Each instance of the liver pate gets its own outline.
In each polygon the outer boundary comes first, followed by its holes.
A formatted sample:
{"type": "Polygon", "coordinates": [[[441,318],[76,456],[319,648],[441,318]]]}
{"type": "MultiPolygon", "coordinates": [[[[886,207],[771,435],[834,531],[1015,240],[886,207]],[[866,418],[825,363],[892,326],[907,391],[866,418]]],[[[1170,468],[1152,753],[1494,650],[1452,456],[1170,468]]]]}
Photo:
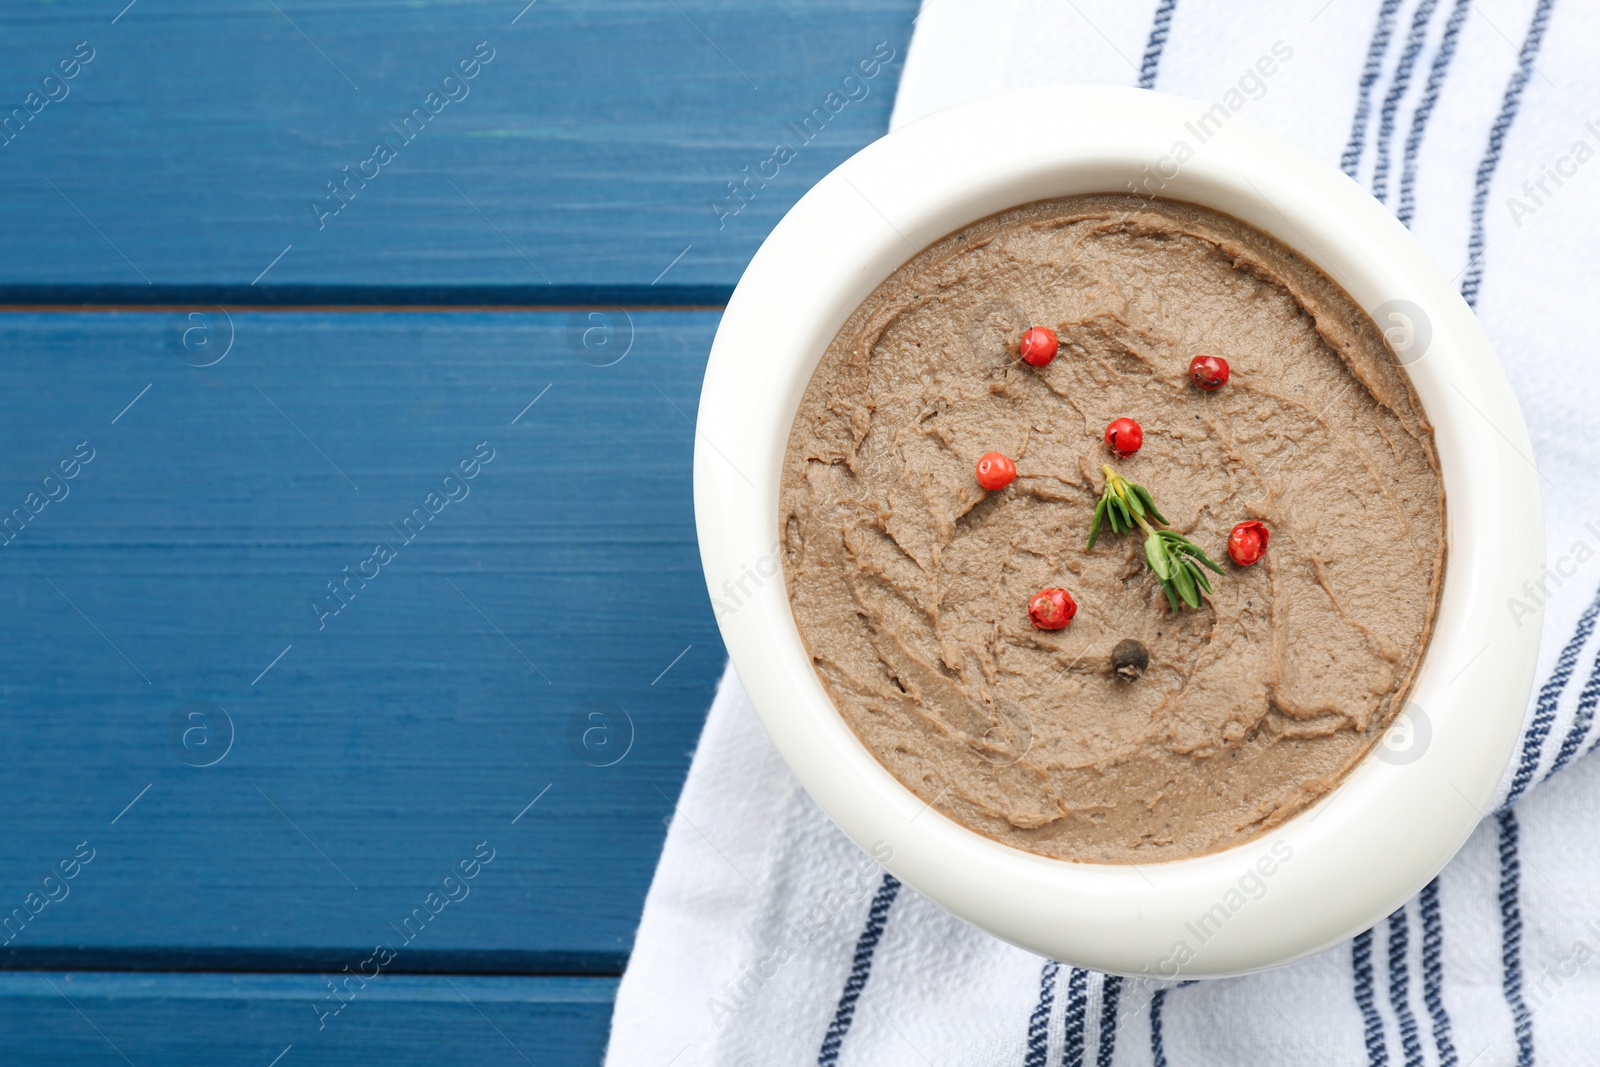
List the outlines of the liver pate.
{"type": "Polygon", "coordinates": [[[1062,860],[1139,863],[1192,857],[1245,842],[1324,796],[1367,754],[1405,701],[1428,641],[1445,566],[1444,501],[1430,424],[1380,332],[1338,285],[1281,243],[1229,217],[1191,205],[1107,194],[1035,203],[988,218],[938,242],[893,274],[854,313],[822,358],[797,410],[783,474],[779,521],[785,577],[798,628],[830,696],[861,740],[907,788],[956,822],[1008,845],[1062,860]],[[1223,562],[1232,525],[1256,518],[1271,528],[1270,551],[1252,568],[1225,563],[1209,604],[1173,615],[1133,533],[1083,547],[1107,463],[1150,491],[1174,527],[1223,562]],[[1080,609],[1068,628],[1048,633],[1031,627],[1025,609],[1032,593],[1057,584],[1070,590],[1080,609]],[[1050,325],[1062,341],[1056,360],[1036,370],[1015,358],[1019,335],[1031,324],[1050,325]],[[1019,475],[1009,488],[986,494],[974,481],[974,462],[991,449],[1015,458],[1019,475]],[[1190,358],[1201,353],[1226,357],[1233,379],[1216,393],[1198,391],[1186,377],[1190,358]],[[1126,415],[1143,424],[1143,449],[1123,461],[1101,441],[1108,421],[1126,415]],[[1149,649],[1149,667],[1133,682],[1112,672],[1110,650],[1131,637],[1149,649]]]}

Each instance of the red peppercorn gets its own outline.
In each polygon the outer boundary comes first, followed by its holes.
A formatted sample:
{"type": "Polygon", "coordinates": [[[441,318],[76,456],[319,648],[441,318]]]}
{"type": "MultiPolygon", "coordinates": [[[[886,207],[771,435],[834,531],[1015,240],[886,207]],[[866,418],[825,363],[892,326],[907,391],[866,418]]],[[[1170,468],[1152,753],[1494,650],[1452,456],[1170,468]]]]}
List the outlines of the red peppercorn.
{"type": "Polygon", "coordinates": [[[976,480],[985,490],[994,491],[1003,489],[1015,479],[1017,471],[1014,461],[999,452],[990,452],[981,457],[976,465],[976,480]]]}
{"type": "Polygon", "coordinates": [[[1236,525],[1231,532],[1228,541],[1228,553],[1233,562],[1241,566],[1250,566],[1259,561],[1265,553],[1269,537],[1269,529],[1260,521],[1246,521],[1236,525]]]}
{"type": "Polygon", "coordinates": [[[1019,348],[1020,357],[1029,364],[1036,367],[1045,366],[1055,358],[1058,350],[1058,340],[1054,332],[1047,327],[1035,326],[1026,331],[1022,336],[1019,348]]]}
{"type": "Polygon", "coordinates": [[[1143,435],[1141,426],[1135,420],[1124,417],[1113,420],[1107,427],[1105,433],[1105,442],[1119,457],[1126,458],[1137,452],[1142,446],[1143,435]]]}
{"type": "Polygon", "coordinates": [[[1043,630],[1058,630],[1064,628],[1071,622],[1077,611],[1077,606],[1070,593],[1061,588],[1047,588],[1034,595],[1029,602],[1028,613],[1034,626],[1043,630]]]}
{"type": "Polygon", "coordinates": [[[1192,381],[1201,389],[1209,392],[1220,388],[1228,382],[1230,375],[1229,365],[1226,360],[1218,356],[1200,355],[1191,360],[1189,372],[1192,381]]]}

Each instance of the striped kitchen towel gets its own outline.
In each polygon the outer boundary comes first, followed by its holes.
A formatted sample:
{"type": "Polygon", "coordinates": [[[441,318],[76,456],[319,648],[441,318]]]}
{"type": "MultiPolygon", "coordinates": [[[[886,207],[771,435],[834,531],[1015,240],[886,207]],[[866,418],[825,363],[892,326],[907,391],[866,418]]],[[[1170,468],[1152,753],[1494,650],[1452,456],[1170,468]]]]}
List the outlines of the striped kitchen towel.
{"type": "Polygon", "coordinates": [[[1600,837],[1591,831],[1600,800],[1600,760],[1578,760],[1600,740],[1594,719],[1600,699],[1600,470],[1591,461],[1600,432],[1600,381],[1586,316],[1600,306],[1586,287],[1600,275],[1600,161],[1600,37],[1600,6],[1564,0],[927,0],[918,19],[893,115],[896,124],[993,92],[1064,81],[1140,85],[1195,98],[1298,141],[1357,179],[1407,224],[1475,309],[1508,370],[1530,425],[1546,512],[1548,563],[1505,608],[1520,625],[1541,626],[1545,645],[1521,745],[1490,814],[1454,862],[1411,902],[1350,943],[1263,976],[1166,984],[1089,973],[1012,948],[947,915],[896,882],[830,824],[785,769],[730,670],[720,687],[673,820],[618,1000],[608,1055],[610,1067],[718,1065],[1127,1065],[1352,1064],[1459,1067],[1599,1063],[1590,1011],[1600,1000],[1600,837]]]}

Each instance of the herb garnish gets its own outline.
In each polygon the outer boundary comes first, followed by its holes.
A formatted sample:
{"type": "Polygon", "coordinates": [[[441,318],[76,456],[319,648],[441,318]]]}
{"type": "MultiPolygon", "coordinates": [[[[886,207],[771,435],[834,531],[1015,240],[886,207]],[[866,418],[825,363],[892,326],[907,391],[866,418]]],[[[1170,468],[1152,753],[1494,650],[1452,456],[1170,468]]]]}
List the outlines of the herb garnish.
{"type": "Polygon", "coordinates": [[[1093,550],[1104,521],[1115,534],[1129,533],[1136,525],[1145,531],[1144,551],[1146,562],[1159,580],[1172,611],[1176,613],[1185,604],[1192,608],[1199,608],[1201,591],[1209,595],[1212,590],[1202,566],[1220,575],[1224,571],[1192,540],[1167,528],[1168,523],[1145,488],[1123,478],[1105,464],[1106,485],[1092,520],[1086,550],[1093,550]]]}

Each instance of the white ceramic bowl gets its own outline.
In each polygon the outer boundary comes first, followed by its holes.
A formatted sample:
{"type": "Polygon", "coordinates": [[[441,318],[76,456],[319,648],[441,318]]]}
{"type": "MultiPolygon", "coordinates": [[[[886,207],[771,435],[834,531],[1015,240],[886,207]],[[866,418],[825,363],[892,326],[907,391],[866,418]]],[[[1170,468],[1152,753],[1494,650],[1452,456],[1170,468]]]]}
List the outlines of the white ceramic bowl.
{"type": "Polygon", "coordinates": [[[861,847],[889,846],[888,870],[940,906],[1009,942],[1067,963],[1130,975],[1204,977],[1246,973],[1306,956],[1364,930],[1414,894],[1444,866],[1480,820],[1516,745],[1537,656],[1538,627],[1515,628],[1504,606],[1519,577],[1542,567],[1543,535],[1528,436],[1513,394],[1472,312],[1403,226],[1353,182],[1304,150],[1232,117],[1202,144],[1194,133],[1203,105],[1140,90],[1062,87],[1013,93],[953,108],[897,130],[846,161],[801,199],[760,247],[727,306],[711,352],[698,413],[694,499],[703,564],[727,648],[752,702],[790,767],[823,810],[861,847]],[[1448,562],[1437,622],[1409,707],[1380,748],[1319,804],[1257,841],[1198,858],[1148,865],[1093,865],[1054,860],[1001,845],[933,811],[877,762],[839,715],[809,662],[776,571],[780,472],[793,417],[814,368],[843,322],[873,289],[918,251],[971,222],[1019,204],[1076,193],[1127,191],[1130,181],[1162,196],[1212,207],[1276,236],[1336,279],[1385,329],[1406,324],[1389,313],[1398,306],[1418,329],[1407,369],[1434,428],[1447,498],[1448,562]],[[1178,141],[1196,150],[1180,169],[1171,158],[1178,141]]]}

